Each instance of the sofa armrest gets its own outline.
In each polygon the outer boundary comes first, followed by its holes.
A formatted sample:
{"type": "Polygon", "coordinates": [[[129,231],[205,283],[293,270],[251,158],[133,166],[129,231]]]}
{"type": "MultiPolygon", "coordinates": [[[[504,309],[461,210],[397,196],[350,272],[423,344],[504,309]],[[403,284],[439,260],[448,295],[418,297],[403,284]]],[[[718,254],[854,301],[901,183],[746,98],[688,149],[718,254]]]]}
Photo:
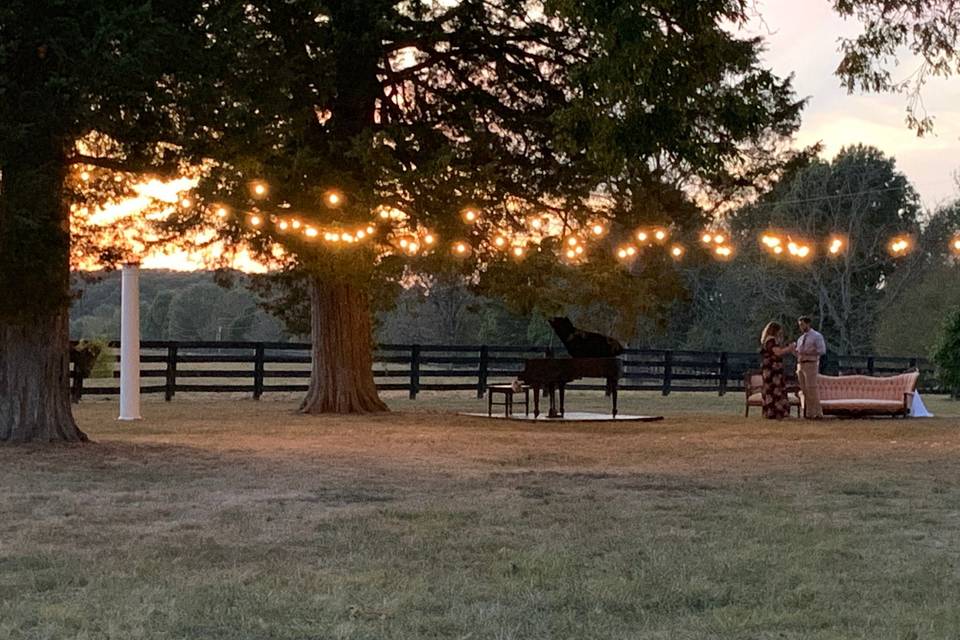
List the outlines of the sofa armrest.
{"type": "Polygon", "coordinates": [[[904,392],[904,407],[907,411],[911,410],[913,399],[915,392],[904,392]]]}

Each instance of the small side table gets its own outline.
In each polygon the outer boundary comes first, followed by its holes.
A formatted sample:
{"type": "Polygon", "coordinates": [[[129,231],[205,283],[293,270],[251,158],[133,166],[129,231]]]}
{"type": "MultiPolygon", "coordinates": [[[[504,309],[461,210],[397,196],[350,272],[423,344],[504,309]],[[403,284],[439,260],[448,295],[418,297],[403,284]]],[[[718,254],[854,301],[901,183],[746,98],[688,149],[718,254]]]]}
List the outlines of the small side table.
{"type": "Polygon", "coordinates": [[[523,393],[523,399],[524,415],[529,415],[529,394],[530,388],[524,384],[519,392],[510,384],[497,384],[487,386],[488,400],[488,416],[492,417],[493,406],[503,406],[505,411],[504,417],[509,417],[513,415],[514,398],[515,394],[523,393]],[[494,402],[494,394],[503,394],[503,402],[494,402]]]}

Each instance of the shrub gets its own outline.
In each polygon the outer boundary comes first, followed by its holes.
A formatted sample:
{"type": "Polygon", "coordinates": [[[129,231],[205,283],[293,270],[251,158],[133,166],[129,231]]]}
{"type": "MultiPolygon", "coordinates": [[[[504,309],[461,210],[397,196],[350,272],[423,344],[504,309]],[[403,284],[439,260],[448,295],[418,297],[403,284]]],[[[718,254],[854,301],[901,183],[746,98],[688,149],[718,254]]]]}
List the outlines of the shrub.
{"type": "Polygon", "coordinates": [[[960,307],[948,315],[932,355],[932,359],[937,369],[938,376],[942,384],[956,397],[960,394],[960,307]]]}

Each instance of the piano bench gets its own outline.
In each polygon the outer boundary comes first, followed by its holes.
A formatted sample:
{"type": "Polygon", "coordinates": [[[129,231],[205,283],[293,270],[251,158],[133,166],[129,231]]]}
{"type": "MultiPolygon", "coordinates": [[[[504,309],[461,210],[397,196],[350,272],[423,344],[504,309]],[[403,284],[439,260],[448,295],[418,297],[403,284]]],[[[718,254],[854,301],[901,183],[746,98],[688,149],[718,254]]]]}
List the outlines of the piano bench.
{"type": "Polygon", "coordinates": [[[511,384],[496,384],[487,386],[488,402],[488,416],[492,417],[493,406],[503,406],[505,411],[504,416],[509,417],[513,415],[514,395],[522,393],[523,397],[522,403],[524,408],[524,414],[529,416],[529,395],[530,387],[523,385],[520,391],[515,390],[511,384]],[[494,394],[503,394],[503,402],[494,402],[494,394]]]}

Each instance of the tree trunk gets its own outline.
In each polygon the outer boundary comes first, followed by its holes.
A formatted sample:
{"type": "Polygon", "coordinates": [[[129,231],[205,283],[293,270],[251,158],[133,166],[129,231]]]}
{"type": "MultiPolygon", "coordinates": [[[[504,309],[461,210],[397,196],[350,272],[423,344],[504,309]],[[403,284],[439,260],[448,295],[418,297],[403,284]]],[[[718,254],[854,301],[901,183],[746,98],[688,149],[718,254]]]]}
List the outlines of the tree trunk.
{"type": "Polygon", "coordinates": [[[332,413],[366,413],[388,411],[387,407],[379,398],[373,376],[373,346],[369,302],[366,293],[355,285],[344,283],[326,283],[313,276],[310,283],[312,352],[312,370],[309,390],[300,408],[302,412],[311,414],[332,413]]]}
{"type": "Polygon", "coordinates": [[[64,197],[64,185],[67,170],[64,157],[65,144],[59,137],[34,134],[21,139],[0,161],[0,441],[20,442],[87,441],[86,436],[78,428],[72,416],[69,383],[69,254],[70,250],[69,213],[64,197]]]}
{"type": "Polygon", "coordinates": [[[59,313],[51,316],[33,318],[33,322],[0,324],[0,441],[19,442],[87,441],[87,436],[77,427],[71,412],[69,368],[69,332],[68,309],[61,309],[59,313]]]}

